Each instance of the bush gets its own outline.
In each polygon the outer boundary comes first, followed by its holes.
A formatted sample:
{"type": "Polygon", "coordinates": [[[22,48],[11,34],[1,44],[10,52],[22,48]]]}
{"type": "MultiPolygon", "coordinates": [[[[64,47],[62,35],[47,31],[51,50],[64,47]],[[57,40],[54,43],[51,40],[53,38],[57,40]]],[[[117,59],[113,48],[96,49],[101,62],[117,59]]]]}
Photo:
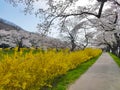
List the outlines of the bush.
{"type": "Polygon", "coordinates": [[[100,49],[96,49],[88,48],[87,49],[73,52],[68,52],[68,50],[61,50],[58,52],[57,52],[54,50],[49,50],[43,53],[44,52],[41,52],[33,53],[34,50],[31,50],[30,52],[23,54],[24,51],[18,52],[13,53],[15,54],[9,55],[4,55],[4,60],[1,60],[0,63],[0,90],[39,90],[43,87],[52,87],[51,84],[55,77],[65,74],[68,70],[76,68],[79,65],[83,62],[84,62],[91,59],[92,58],[97,56],[102,52],[100,49]]]}

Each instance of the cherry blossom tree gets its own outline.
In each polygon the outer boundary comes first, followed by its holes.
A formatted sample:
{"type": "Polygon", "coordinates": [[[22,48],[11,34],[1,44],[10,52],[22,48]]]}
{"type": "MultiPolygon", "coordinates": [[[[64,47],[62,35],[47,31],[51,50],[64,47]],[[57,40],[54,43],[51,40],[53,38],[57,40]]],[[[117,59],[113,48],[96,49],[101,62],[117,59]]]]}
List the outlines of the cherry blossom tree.
{"type": "Polygon", "coordinates": [[[31,47],[31,42],[30,44],[29,37],[30,37],[28,33],[29,32],[21,31],[23,30],[16,31],[12,31],[11,29],[12,38],[14,42],[15,42],[18,47],[18,51],[20,51],[21,48],[26,47],[31,47]]]}
{"type": "MultiPolygon", "coordinates": [[[[120,5],[120,1],[118,0],[88,0],[89,4],[84,6],[80,5],[81,1],[82,0],[45,0],[41,2],[41,0],[5,0],[15,6],[22,4],[25,6],[24,10],[26,14],[29,13],[33,13],[38,17],[40,18],[40,22],[38,23],[38,27],[39,31],[41,31],[45,33],[50,31],[54,26],[58,25],[59,28],[57,29],[62,30],[64,29],[60,29],[65,27],[64,31],[68,31],[70,38],[71,36],[71,41],[73,44],[73,46],[75,46],[75,42],[74,44],[76,38],[74,37],[73,33],[76,33],[76,31],[72,29],[76,26],[81,26],[79,25],[84,19],[89,18],[88,21],[92,23],[94,28],[97,29],[98,34],[95,35],[97,36],[101,35],[102,37],[103,35],[102,42],[106,43],[107,47],[111,48],[113,53],[120,50],[118,50],[119,46],[119,33],[118,35],[119,29],[119,25],[120,5]],[[71,30],[69,23],[68,25],[65,23],[71,19],[73,20],[73,21],[77,19],[75,18],[80,19],[75,25],[71,30]],[[68,30],[69,27],[71,31],[68,30]],[[73,41],[72,38],[75,38],[73,41]],[[82,19],[79,18],[83,17],[82,18],[82,19]],[[42,21],[41,19],[42,17],[42,21]],[[114,50],[113,48],[114,46],[114,50]],[[117,46],[117,50],[116,48],[117,46]],[[40,6],[37,6],[38,5],[40,6]]],[[[98,40],[100,39],[98,38],[97,38],[98,40]]],[[[87,41],[87,38],[86,39],[87,41]]]]}

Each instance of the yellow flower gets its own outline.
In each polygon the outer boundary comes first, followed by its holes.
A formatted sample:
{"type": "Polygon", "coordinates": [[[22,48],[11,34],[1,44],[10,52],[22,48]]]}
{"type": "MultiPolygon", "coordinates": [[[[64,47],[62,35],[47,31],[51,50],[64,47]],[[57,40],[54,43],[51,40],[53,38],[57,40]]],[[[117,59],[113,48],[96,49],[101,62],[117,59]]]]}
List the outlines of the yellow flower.
{"type": "MultiPolygon", "coordinates": [[[[71,69],[75,68],[83,62],[84,62],[91,59],[92,58],[97,56],[102,52],[100,49],[86,48],[85,50],[81,50],[73,52],[69,52],[69,49],[61,50],[58,52],[57,53],[55,49],[49,49],[48,51],[44,52],[40,50],[36,51],[34,50],[36,49],[31,49],[30,51],[24,48],[19,52],[17,52],[17,48],[16,46],[14,54],[6,54],[8,55],[3,54],[4,56],[3,60],[0,61],[0,90],[6,90],[6,88],[9,90],[22,90],[20,89],[27,90],[38,90],[44,86],[52,87],[51,84],[51,83],[54,79],[56,77],[60,75],[66,74],[67,71],[71,69]],[[29,52],[24,53],[26,50],[29,52]]],[[[1,52],[2,54],[2,51],[1,52]]]]}

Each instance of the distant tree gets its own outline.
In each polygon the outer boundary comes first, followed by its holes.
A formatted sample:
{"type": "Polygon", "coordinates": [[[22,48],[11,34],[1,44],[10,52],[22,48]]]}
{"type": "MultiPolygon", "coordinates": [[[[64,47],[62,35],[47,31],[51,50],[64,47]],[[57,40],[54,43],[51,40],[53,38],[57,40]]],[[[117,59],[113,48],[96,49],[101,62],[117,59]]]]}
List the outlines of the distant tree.
{"type": "Polygon", "coordinates": [[[14,44],[12,38],[11,40],[11,36],[10,32],[3,29],[1,29],[0,32],[0,47],[4,49],[4,48],[13,47],[16,45],[14,44]]]}
{"type": "Polygon", "coordinates": [[[120,42],[119,27],[119,23],[120,25],[119,18],[119,14],[115,11],[110,10],[112,9],[107,9],[103,15],[104,15],[104,18],[99,19],[101,20],[95,19],[96,20],[91,20],[92,24],[93,22],[95,26],[96,24],[95,28],[96,27],[98,33],[97,38],[97,40],[96,40],[99,46],[100,45],[105,45],[107,49],[107,51],[110,51],[116,55],[120,57],[120,42]],[[113,13],[110,15],[111,11],[113,13]],[[107,16],[108,14],[109,16],[107,16]],[[95,23],[96,22],[98,23],[95,23]]]}
{"type": "MultiPolygon", "coordinates": [[[[80,18],[82,17],[83,19],[87,18],[91,19],[87,21],[93,22],[95,22],[93,26],[95,28],[99,31],[98,32],[102,33],[103,37],[105,34],[105,36],[103,39],[105,43],[107,33],[110,32],[115,31],[118,26],[117,24],[118,24],[117,19],[119,18],[120,12],[120,4],[119,0],[89,0],[89,5],[83,6],[82,6],[79,4],[81,0],[46,0],[42,2],[39,0],[5,0],[14,5],[19,5],[19,3],[21,3],[25,5],[25,13],[31,13],[31,12],[35,14],[35,15],[41,19],[42,18],[41,22],[38,25],[38,29],[45,33],[51,30],[55,25],[59,25],[58,27],[62,28],[64,26],[69,27],[71,26],[69,25],[66,26],[65,24],[70,19],[80,18]],[[41,6],[37,7],[35,6],[37,2],[41,6]],[[43,2],[45,4],[46,6],[43,6],[43,2]],[[93,2],[95,1],[95,3],[94,4],[90,4],[93,3],[93,2]],[[119,14],[119,15],[115,15],[118,14],[119,14]],[[91,16],[93,17],[90,17],[91,16]]],[[[112,33],[112,35],[115,39],[116,37],[117,46],[115,42],[113,45],[113,42],[109,40],[106,41],[108,42],[112,42],[112,47],[118,47],[117,49],[117,51],[119,47],[118,44],[118,39],[119,35],[114,33],[112,33]]],[[[71,43],[73,44],[73,49],[76,45],[75,44],[75,40],[73,36],[74,36],[72,31],[69,31],[69,35],[71,39],[71,43]]],[[[76,25],[76,26],[80,24],[81,23],[81,19],[76,25]]],[[[86,36],[86,40],[87,42],[87,38],[86,36]]],[[[60,30],[62,30],[61,28],[60,30]]],[[[72,30],[71,28],[70,30],[72,30]]],[[[116,51],[115,49],[114,51],[116,51]]],[[[75,31],[74,32],[75,34],[75,31]]]]}
{"type": "Polygon", "coordinates": [[[93,34],[92,36],[93,32],[92,34],[93,31],[92,31],[87,28],[88,26],[87,19],[86,21],[85,17],[78,17],[76,18],[71,18],[65,22],[64,23],[63,27],[62,25],[62,30],[63,36],[65,33],[65,35],[64,39],[66,37],[69,42],[71,46],[70,49],[71,47],[71,51],[74,51],[76,49],[83,49],[87,47],[89,43],[89,39],[92,38],[93,34]]]}
{"type": "Polygon", "coordinates": [[[30,33],[30,39],[29,37],[30,42],[32,45],[32,47],[36,48],[36,49],[40,47],[41,47],[42,43],[42,36],[41,38],[40,34],[36,33],[30,33]]]}
{"type": "Polygon", "coordinates": [[[20,49],[26,46],[26,47],[30,47],[31,45],[31,43],[29,41],[29,34],[22,31],[13,31],[15,32],[11,32],[12,36],[12,38],[14,42],[18,47],[18,51],[20,51],[20,49]],[[25,41],[26,40],[28,41],[25,41]]]}

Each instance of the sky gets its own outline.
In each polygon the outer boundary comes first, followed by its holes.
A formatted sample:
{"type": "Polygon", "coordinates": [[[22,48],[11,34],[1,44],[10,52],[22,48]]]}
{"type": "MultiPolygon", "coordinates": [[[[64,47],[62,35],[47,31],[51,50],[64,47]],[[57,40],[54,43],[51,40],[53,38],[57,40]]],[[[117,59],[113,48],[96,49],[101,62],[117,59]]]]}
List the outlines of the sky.
{"type": "Polygon", "coordinates": [[[39,21],[40,20],[33,15],[28,15],[30,14],[25,15],[24,11],[23,13],[23,8],[18,7],[14,7],[10,4],[4,1],[5,0],[0,0],[0,18],[4,19],[13,23],[19,26],[28,31],[32,32],[36,32],[37,31],[37,27],[36,29],[37,24],[39,21]]]}
{"type": "MultiPolygon", "coordinates": [[[[19,7],[14,7],[10,4],[6,2],[4,1],[6,0],[0,0],[0,18],[2,18],[15,24],[21,27],[25,30],[32,32],[37,32],[37,28],[36,27],[39,22],[39,19],[37,18],[33,15],[28,15],[30,14],[25,15],[23,11],[23,8],[19,7]]],[[[88,0],[81,0],[83,1],[79,0],[82,1],[80,3],[81,5],[85,5],[88,0]]]]}

